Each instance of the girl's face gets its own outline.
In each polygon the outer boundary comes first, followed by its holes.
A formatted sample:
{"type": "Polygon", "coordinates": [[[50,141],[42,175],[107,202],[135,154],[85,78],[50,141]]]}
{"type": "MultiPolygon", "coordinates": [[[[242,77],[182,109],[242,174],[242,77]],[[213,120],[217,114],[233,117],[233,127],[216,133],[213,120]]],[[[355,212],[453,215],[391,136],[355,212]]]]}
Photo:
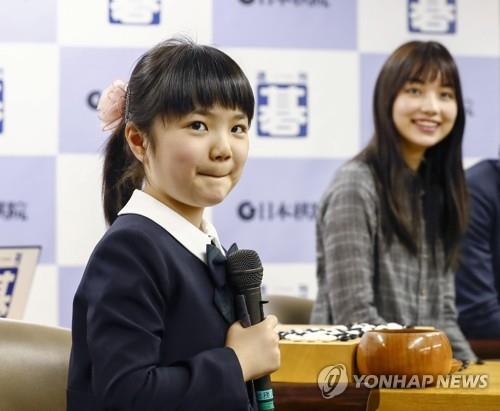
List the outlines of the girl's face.
{"type": "Polygon", "coordinates": [[[249,124],[247,116],[241,111],[214,106],[208,110],[197,110],[179,119],[166,120],[158,115],[153,125],[153,134],[155,141],[155,151],[148,150],[144,163],[147,181],[144,190],[173,209],[199,227],[204,208],[220,203],[228,194],[240,178],[248,153],[248,132],[249,124]]]}
{"type": "Polygon", "coordinates": [[[441,76],[437,76],[436,80],[424,82],[416,80],[407,82],[397,95],[393,105],[392,116],[395,125],[401,137],[403,155],[408,165],[413,169],[417,169],[426,150],[446,138],[452,129],[457,115],[457,104],[453,87],[441,85],[441,76]]]}

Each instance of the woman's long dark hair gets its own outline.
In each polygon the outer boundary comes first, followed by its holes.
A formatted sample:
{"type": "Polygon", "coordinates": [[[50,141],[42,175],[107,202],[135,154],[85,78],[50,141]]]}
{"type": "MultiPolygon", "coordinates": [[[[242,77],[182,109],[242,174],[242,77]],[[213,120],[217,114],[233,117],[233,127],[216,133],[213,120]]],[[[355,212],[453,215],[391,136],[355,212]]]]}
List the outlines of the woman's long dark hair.
{"type": "Polygon", "coordinates": [[[254,97],[250,83],[237,63],[220,50],[209,46],[198,45],[187,39],[170,39],[159,44],[147,52],[139,59],[132,72],[127,91],[125,117],[110,137],[105,149],[102,190],[104,214],[108,224],[112,224],[121,208],[125,205],[135,188],[141,188],[144,177],[144,169],[142,163],[137,160],[129,148],[125,136],[125,128],[128,121],[133,122],[150,140],[150,146],[154,150],[154,139],[151,135],[151,129],[154,120],[159,114],[167,119],[180,118],[198,108],[208,109],[215,105],[231,109],[241,109],[251,123],[254,111],[254,97]]]}
{"type": "Polygon", "coordinates": [[[467,194],[462,163],[462,142],[465,125],[465,112],[459,75],[455,62],[446,48],[438,42],[413,41],[404,44],[392,53],[383,66],[376,82],[373,103],[373,110],[375,133],[369,145],[356,157],[367,162],[373,171],[381,203],[381,220],[383,233],[390,243],[395,235],[412,254],[417,255],[422,234],[419,229],[418,208],[420,204],[420,192],[424,191],[422,208],[425,221],[426,239],[430,245],[434,259],[438,240],[443,244],[447,267],[456,264],[459,242],[465,228],[467,211],[467,194]],[[443,84],[454,89],[457,108],[457,116],[451,132],[446,138],[426,151],[416,177],[404,161],[401,148],[401,137],[397,130],[392,116],[393,104],[398,94],[407,82],[413,80],[432,81],[439,77],[443,84]]]}

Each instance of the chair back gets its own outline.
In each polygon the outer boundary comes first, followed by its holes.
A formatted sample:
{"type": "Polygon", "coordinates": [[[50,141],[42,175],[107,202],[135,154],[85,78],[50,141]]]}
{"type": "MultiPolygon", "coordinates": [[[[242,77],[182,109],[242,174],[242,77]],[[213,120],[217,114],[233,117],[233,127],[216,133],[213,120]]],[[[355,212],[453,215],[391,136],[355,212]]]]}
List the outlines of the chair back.
{"type": "Polygon", "coordinates": [[[264,314],[273,314],[277,316],[281,324],[309,324],[311,312],[313,307],[314,301],[309,299],[299,297],[283,295],[267,295],[268,304],[264,304],[264,314]]]}
{"type": "Polygon", "coordinates": [[[15,320],[0,319],[0,410],[31,411],[66,411],[66,392],[68,368],[71,345],[71,331],[67,329],[33,324],[15,320]]]}
{"type": "Polygon", "coordinates": [[[495,339],[470,339],[469,342],[472,349],[475,353],[480,359],[500,359],[500,338],[495,339]]]}

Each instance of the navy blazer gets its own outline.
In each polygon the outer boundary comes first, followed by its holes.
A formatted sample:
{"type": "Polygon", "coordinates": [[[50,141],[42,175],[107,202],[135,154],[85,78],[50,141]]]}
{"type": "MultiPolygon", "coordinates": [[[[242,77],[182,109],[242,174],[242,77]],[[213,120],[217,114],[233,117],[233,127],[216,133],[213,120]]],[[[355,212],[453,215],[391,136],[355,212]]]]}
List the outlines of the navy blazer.
{"type": "Polygon", "coordinates": [[[467,175],[470,203],[470,212],[468,228],[462,244],[461,264],[456,276],[456,292],[457,306],[459,313],[459,323],[466,336],[470,338],[500,338],[500,160],[485,160],[472,167],[467,171],[467,175]]]}
{"type": "Polygon", "coordinates": [[[255,404],[251,384],[245,384],[239,362],[233,350],[224,346],[227,330],[232,320],[228,307],[216,302],[228,296],[225,281],[225,265],[217,262],[207,265],[192,254],[163,228],[148,218],[138,215],[120,215],[98,244],[91,256],[74,299],[72,334],[73,342],[70,361],[67,392],[68,410],[74,411],[93,410],[187,410],[248,411],[255,404]]]}

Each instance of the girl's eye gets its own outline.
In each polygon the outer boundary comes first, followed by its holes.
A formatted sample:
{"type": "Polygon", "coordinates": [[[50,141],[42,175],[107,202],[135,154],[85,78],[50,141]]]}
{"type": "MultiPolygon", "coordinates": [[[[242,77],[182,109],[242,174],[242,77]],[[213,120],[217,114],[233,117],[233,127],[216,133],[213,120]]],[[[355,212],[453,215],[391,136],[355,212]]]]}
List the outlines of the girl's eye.
{"type": "Polygon", "coordinates": [[[199,121],[195,121],[190,124],[190,128],[196,131],[206,131],[207,129],[206,125],[203,122],[199,121]]]}
{"type": "Polygon", "coordinates": [[[245,133],[247,131],[247,127],[243,125],[235,125],[231,130],[232,133],[236,133],[240,134],[241,133],[245,133]]]}

